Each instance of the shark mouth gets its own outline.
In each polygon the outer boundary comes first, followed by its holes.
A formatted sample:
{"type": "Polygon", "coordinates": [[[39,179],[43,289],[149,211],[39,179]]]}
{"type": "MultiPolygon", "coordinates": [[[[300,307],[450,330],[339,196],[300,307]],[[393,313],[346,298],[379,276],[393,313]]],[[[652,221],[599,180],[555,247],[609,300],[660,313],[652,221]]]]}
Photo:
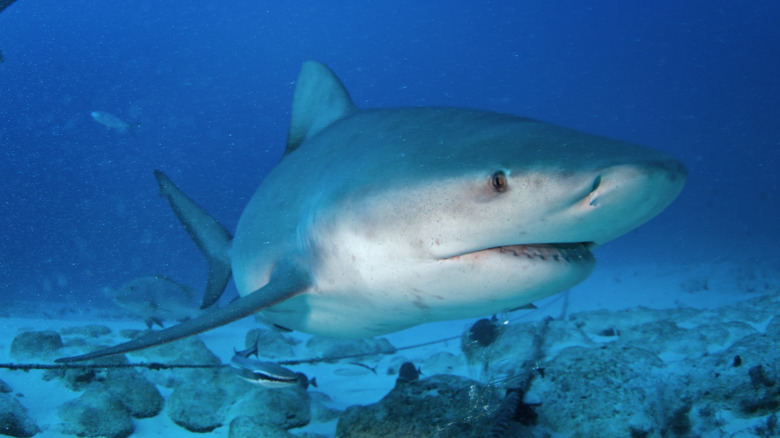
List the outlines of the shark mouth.
{"type": "Polygon", "coordinates": [[[558,261],[573,262],[589,262],[595,259],[592,253],[590,252],[588,243],[557,243],[555,244],[530,244],[502,246],[488,249],[483,251],[497,251],[502,254],[511,255],[517,257],[524,257],[530,259],[534,259],[558,261]]]}
{"type": "Polygon", "coordinates": [[[578,243],[525,244],[511,245],[494,247],[445,258],[441,260],[451,260],[461,258],[478,258],[483,255],[494,254],[496,253],[513,257],[522,257],[531,260],[577,263],[591,263],[596,259],[589,249],[595,245],[587,241],[578,243]]]}

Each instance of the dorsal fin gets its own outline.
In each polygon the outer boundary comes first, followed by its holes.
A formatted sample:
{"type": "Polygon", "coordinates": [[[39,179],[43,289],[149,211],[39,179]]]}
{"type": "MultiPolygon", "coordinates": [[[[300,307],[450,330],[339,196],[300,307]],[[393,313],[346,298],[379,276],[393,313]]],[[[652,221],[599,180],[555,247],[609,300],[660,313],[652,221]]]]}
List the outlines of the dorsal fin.
{"type": "Polygon", "coordinates": [[[314,61],[308,61],[303,64],[295,89],[293,101],[290,127],[285,155],[289,154],[296,149],[307,139],[336,121],[353,113],[356,109],[346,89],[336,75],[324,64],[314,61]]]}

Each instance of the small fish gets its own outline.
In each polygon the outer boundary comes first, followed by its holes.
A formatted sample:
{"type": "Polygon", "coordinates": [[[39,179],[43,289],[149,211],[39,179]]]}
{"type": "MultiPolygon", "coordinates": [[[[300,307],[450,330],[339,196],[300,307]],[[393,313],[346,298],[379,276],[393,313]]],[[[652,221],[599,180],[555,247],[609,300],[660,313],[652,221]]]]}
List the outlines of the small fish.
{"type": "Polygon", "coordinates": [[[115,115],[104,111],[92,111],[90,114],[95,121],[108,128],[116,130],[122,133],[129,133],[134,135],[134,126],[115,115]]]}
{"type": "Polygon", "coordinates": [[[363,363],[357,362],[349,362],[349,364],[361,367],[371,371],[373,374],[377,374],[376,369],[378,367],[371,367],[368,365],[363,363]]]}
{"type": "Polygon", "coordinates": [[[462,340],[463,348],[484,348],[494,343],[501,335],[505,330],[505,324],[494,315],[491,319],[484,318],[477,321],[473,324],[462,340]]]}
{"type": "Polygon", "coordinates": [[[251,383],[271,388],[284,388],[293,387],[299,385],[306,389],[310,383],[313,387],[317,387],[316,378],[309,379],[302,373],[292,371],[273,362],[266,362],[250,359],[242,355],[243,352],[237,352],[231,360],[231,366],[239,377],[251,383]]]}
{"type": "Polygon", "coordinates": [[[398,377],[396,383],[417,381],[422,373],[420,367],[415,367],[412,362],[404,362],[401,367],[399,371],[398,377]]]}

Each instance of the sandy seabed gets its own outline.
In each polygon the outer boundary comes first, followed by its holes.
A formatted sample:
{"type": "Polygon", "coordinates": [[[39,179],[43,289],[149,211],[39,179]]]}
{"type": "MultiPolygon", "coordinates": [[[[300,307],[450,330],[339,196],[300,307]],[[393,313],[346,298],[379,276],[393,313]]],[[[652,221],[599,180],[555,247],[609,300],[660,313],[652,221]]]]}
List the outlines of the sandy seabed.
{"type": "MultiPolygon", "coordinates": [[[[681,266],[639,264],[630,266],[599,268],[590,279],[568,292],[551,297],[539,303],[536,310],[516,312],[508,316],[508,324],[538,321],[546,317],[565,318],[577,313],[598,310],[618,311],[642,306],[657,309],[677,309],[687,307],[699,309],[713,309],[768,294],[780,294],[780,269],[768,263],[762,265],[722,263],[681,266]]],[[[475,319],[426,324],[385,337],[397,348],[443,339],[450,340],[379,357],[369,358],[354,365],[356,360],[290,367],[317,379],[318,388],[309,388],[329,396],[328,408],[343,410],[350,406],[376,403],[394,387],[397,375],[388,373],[388,368],[397,370],[399,362],[408,361],[421,365],[422,378],[443,371],[429,361],[429,369],[424,365],[432,356],[453,355],[456,359],[442,366],[449,373],[481,380],[500,380],[500,376],[485,376],[482,368],[469,364],[463,358],[459,336],[473,324],[475,319]]],[[[26,331],[53,330],[95,324],[111,328],[111,334],[100,342],[116,344],[124,340],[118,335],[121,329],[145,329],[144,322],[122,314],[117,308],[84,309],[61,303],[16,302],[7,304],[0,315],[0,326],[5,334],[0,340],[0,363],[14,363],[9,354],[11,343],[15,336],[26,331]]],[[[68,389],[57,380],[43,381],[43,371],[14,371],[0,369],[0,379],[6,382],[41,430],[37,437],[66,437],[61,431],[58,409],[65,402],[78,397],[79,393],[68,389]]],[[[234,350],[243,348],[246,333],[259,325],[252,317],[200,335],[200,340],[225,363],[229,362],[234,350]]],[[[134,419],[135,437],[184,437],[194,434],[175,424],[164,411],[152,418],[134,419]]],[[[289,430],[295,434],[308,432],[334,436],[336,428],[336,419],[325,423],[313,422],[302,428],[289,430]]],[[[297,345],[293,359],[312,357],[313,352],[305,350],[307,335],[289,334],[302,342],[297,345]]],[[[228,437],[228,428],[226,424],[207,434],[216,437],[228,437]]],[[[170,395],[171,389],[157,386],[164,398],[170,395]]],[[[65,355],[79,352],[67,348],[65,355]]],[[[130,361],[139,361],[131,354],[130,361]]]]}

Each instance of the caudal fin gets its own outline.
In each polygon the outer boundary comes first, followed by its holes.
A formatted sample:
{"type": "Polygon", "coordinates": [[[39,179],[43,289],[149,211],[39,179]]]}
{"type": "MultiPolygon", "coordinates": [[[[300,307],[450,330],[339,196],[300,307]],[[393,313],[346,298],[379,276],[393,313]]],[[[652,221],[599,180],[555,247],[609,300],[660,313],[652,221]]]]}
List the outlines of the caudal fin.
{"type": "Polygon", "coordinates": [[[225,227],[207,213],[186,195],[161,171],[155,169],[154,174],[160,188],[160,195],[167,198],[174,212],[193,240],[208,260],[209,274],[206,289],[201,307],[205,308],[210,306],[218,300],[226,287],[231,275],[231,267],[229,253],[232,237],[225,227]]]}

